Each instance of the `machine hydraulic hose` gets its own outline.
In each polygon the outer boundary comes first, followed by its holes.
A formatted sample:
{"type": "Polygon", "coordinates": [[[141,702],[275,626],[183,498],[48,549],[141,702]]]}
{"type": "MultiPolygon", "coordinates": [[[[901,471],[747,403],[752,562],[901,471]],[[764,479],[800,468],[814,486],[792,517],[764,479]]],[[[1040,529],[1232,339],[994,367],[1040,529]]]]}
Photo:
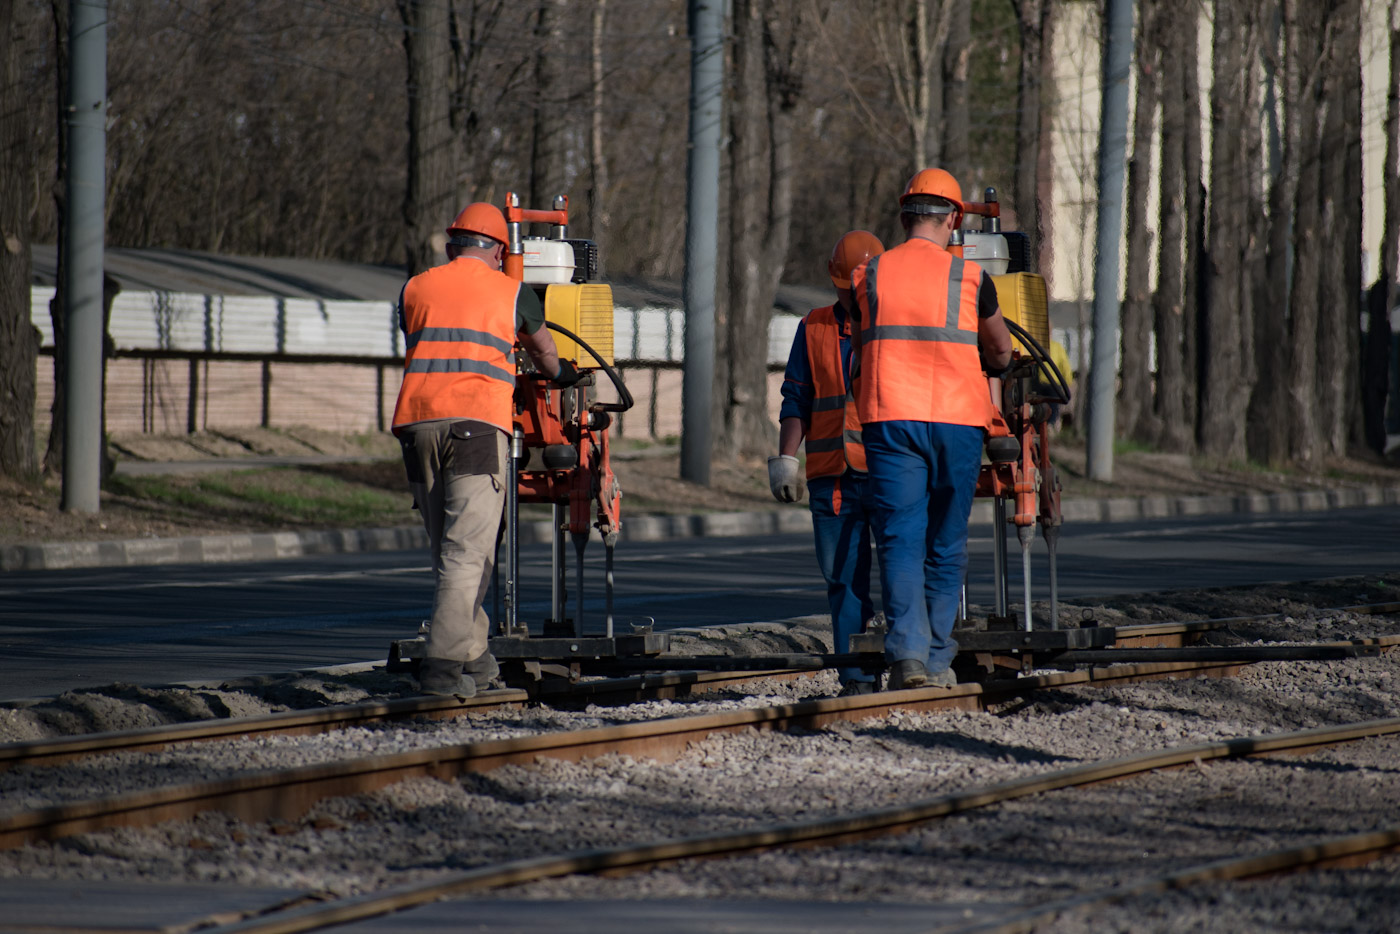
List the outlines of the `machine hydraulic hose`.
{"type": "Polygon", "coordinates": [[[602,411],[623,413],[634,407],[634,400],[618,373],[585,341],[572,331],[556,323],[547,321],[546,326],[551,330],[555,331],[572,340],[589,353],[606,373],[617,391],[621,401],[617,403],[596,403],[593,408],[602,411]]]}

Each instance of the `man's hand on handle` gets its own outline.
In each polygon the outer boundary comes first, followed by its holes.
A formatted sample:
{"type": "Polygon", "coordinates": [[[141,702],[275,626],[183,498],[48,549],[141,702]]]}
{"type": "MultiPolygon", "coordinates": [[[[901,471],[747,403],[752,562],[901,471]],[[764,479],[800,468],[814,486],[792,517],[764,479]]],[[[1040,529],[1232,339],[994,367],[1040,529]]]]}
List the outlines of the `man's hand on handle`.
{"type": "Polygon", "coordinates": [[[572,362],[567,359],[559,358],[559,373],[553,377],[553,381],[561,387],[566,388],[572,386],[577,383],[581,375],[579,371],[572,362]]]}
{"type": "Polygon", "coordinates": [[[792,503],[801,501],[805,494],[805,482],[801,474],[798,459],[790,455],[777,455],[769,457],[767,461],[771,493],[779,502],[792,503]]]}

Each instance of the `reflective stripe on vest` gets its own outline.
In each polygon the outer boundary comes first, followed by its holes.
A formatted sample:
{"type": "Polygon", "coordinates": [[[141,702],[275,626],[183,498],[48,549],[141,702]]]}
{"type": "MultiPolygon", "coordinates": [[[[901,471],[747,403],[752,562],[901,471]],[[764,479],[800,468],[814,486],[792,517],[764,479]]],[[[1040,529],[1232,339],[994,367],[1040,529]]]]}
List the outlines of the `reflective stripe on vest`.
{"type": "Polygon", "coordinates": [[[834,305],[811,310],[805,321],[806,350],[813,381],[814,393],[806,439],[806,475],[809,480],[821,477],[842,475],[848,468],[864,472],[866,467],[853,395],[848,391],[843,371],[839,327],[834,314],[834,305]]]}
{"type": "Polygon", "coordinates": [[[509,433],[512,425],[512,404],[516,375],[514,352],[519,282],[473,258],[462,257],[413,277],[405,287],[402,300],[406,338],[405,371],[393,419],[393,428],[419,421],[447,418],[482,420],[509,433]]]}
{"type": "Polygon", "coordinates": [[[861,313],[859,380],[856,384],[857,409],[860,422],[906,420],[986,427],[994,411],[979,356],[977,294],[984,273],[976,263],[957,257],[927,239],[914,238],[876,257],[855,271],[852,282],[861,313]]]}

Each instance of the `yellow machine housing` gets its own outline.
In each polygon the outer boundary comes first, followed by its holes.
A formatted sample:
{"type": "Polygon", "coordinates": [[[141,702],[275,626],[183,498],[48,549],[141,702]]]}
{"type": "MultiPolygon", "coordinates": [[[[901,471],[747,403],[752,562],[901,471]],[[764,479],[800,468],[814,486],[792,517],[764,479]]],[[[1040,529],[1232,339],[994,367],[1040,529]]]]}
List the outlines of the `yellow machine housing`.
{"type": "MultiPolygon", "coordinates": [[[[547,286],[544,302],[546,320],[567,329],[580,337],[610,366],[614,364],[614,304],[610,285],[599,283],[555,284],[547,286]]],[[[560,358],[572,359],[579,367],[598,367],[600,362],[574,341],[557,332],[552,332],[560,358]]]]}
{"type": "MultiPolygon", "coordinates": [[[[1044,348],[1048,348],[1050,344],[1050,334],[1048,308],[1048,295],[1044,277],[1026,271],[991,277],[996,288],[1001,311],[1005,318],[1016,323],[1044,348]]],[[[1029,348],[1022,347],[1023,352],[1029,352],[1029,348]]],[[[1013,336],[1017,344],[1022,343],[1013,336]]]]}

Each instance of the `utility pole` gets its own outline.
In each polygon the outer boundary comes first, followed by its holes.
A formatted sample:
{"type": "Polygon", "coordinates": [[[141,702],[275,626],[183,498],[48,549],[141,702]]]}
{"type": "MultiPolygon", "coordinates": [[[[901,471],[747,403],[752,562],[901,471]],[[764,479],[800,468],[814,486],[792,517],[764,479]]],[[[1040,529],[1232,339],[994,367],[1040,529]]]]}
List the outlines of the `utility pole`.
{"type": "Polygon", "coordinates": [[[685,311],[681,457],[681,478],[703,485],[710,483],[712,402],[714,370],[714,333],[719,193],[722,90],[724,81],[723,52],[724,0],[689,0],[688,16],[691,39],[691,73],[687,194],[687,225],[683,295],[685,311]]]}
{"type": "Polygon", "coordinates": [[[68,137],[66,191],[67,218],[64,227],[64,315],[67,323],[62,507],[65,512],[99,512],[102,455],[103,297],[105,230],[105,145],[108,0],[70,0],[69,51],[69,97],[66,121],[68,137]]]}
{"type": "Polygon", "coordinates": [[[1111,481],[1113,471],[1113,447],[1115,432],[1115,384],[1120,314],[1119,285],[1119,249],[1122,235],[1129,87],[1133,46],[1133,0],[1107,0],[1105,14],[1102,103],[1098,160],[1098,196],[1093,308],[1093,338],[1088,406],[1087,473],[1091,480],[1111,481]]]}

